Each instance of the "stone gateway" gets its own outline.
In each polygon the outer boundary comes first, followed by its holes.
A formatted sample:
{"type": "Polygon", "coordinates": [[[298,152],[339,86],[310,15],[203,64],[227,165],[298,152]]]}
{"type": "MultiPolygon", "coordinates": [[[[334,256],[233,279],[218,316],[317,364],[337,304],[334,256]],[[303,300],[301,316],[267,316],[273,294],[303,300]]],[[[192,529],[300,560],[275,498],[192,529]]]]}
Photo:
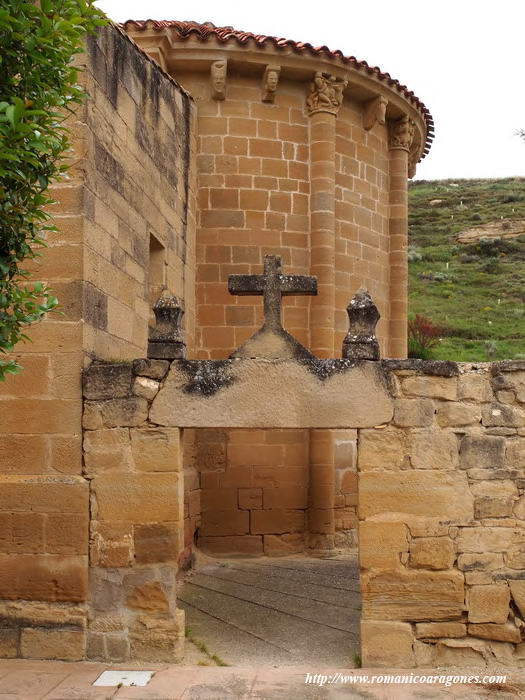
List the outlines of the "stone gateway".
{"type": "Polygon", "coordinates": [[[363,665],[404,667],[498,663],[521,666],[525,655],[525,364],[517,362],[475,366],[406,360],[407,290],[407,180],[430,147],[433,120],[421,100],[387,73],[327,48],[190,22],[131,21],[99,30],[78,59],[88,99],[69,120],[73,142],[70,177],[54,188],[56,232],[31,272],[55,288],[64,312],[31,329],[32,343],[17,348],[24,372],[0,386],[0,657],[170,662],[180,659],[184,641],[184,612],[177,604],[176,575],[191,559],[195,542],[207,552],[275,556],[298,553],[329,556],[359,536],[362,600],[361,640],[363,665]]]}

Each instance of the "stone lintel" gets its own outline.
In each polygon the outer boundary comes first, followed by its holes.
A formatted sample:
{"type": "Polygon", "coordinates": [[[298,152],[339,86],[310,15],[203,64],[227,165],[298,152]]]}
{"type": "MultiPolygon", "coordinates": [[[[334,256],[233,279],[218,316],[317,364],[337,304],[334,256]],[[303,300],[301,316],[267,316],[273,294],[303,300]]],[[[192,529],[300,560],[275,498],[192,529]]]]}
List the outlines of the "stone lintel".
{"type": "Polygon", "coordinates": [[[214,427],[237,428],[352,428],[371,427],[391,420],[393,409],[384,374],[378,363],[365,361],[356,363],[343,359],[317,360],[294,360],[240,359],[236,358],[227,360],[178,360],[173,362],[167,378],[152,405],[149,419],[155,424],[185,428],[214,427]]]}

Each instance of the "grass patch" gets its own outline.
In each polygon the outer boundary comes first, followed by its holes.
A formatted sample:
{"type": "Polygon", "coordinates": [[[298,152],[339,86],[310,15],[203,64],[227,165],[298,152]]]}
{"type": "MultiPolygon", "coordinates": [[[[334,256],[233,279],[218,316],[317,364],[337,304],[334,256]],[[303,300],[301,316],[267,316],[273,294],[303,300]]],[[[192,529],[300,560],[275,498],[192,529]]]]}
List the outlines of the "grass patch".
{"type": "Polygon", "coordinates": [[[458,245],[454,236],[465,229],[502,219],[525,219],[525,178],[508,178],[499,180],[464,180],[416,181],[409,184],[409,312],[412,317],[419,313],[446,329],[440,343],[431,352],[435,359],[465,361],[487,361],[513,358],[525,352],[525,237],[480,244],[458,245]]]}

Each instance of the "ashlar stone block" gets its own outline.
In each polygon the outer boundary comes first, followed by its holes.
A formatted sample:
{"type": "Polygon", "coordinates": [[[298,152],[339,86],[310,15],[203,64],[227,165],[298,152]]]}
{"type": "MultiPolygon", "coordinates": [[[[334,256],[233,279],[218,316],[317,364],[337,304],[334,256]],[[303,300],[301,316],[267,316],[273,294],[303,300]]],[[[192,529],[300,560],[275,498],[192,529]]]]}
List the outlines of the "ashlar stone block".
{"type": "Polygon", "coordinates": [[[505,438],[496,436],[465,436],[461,442],[460,451],[460,465],[462,469],[499,469],[504,467],[505,455],[505,438]]]}
{"type": "Polygon", "coordinates": [[[437,518],[459,523],[472,521],[473,515],[473,497],[468,486],[466,475],[452,471],[423,471],[379,472],[373,471],[361,473],[359,481],[359,514],[362,519],[385,513],[402,513],[437,518]]]}
{"type": "Polygon", "coordinates": [[[375,568],[386,569],[401,567],[401,553],[408,552],[408,528],[404,523],[375,521],[367,520],[359,523],[359,559],[361,567],[367,569],[375,568]]]}
{"type": "Polygon", "coordinates": [[[138,428],[130,430],[131,438],[131,449],[136,469],[141,471],[156,472],[180,471],[182,464],[180,437],[180,430],[176,428],[138,428]]]}
{"type": "Polygon", "coordinates": [[[371,667],[411,668],[415,666],[415,659],[413,649],[414,636],[412,630],[411,625],[399,622],[362,620],[361,625],[361,631],[363,666],[371,667]]]}
{"type": "Polygon", "coordinates": [[[364,619],[401,620],[405,621],[446,620],[459,618],[464,608],[464,578],[462,573],[456,570],[442,571],[408,570],[400,569],[396,570],[364,572],[361,577],[361,582],[364,619]]]}
{"type": "Polygon", "coordinates": [[[470,587],[467,598],[468,612],[468,619],[470,623],[491,623],[502,624],[506,623],[509,615],[510,595],[510,588],[505,584],[491,584],[487,585],[475,585],[470,587]]]}
{"type": "Polygon", "coordinates": [[[453,541],[447,537],[430,537],[426,538],[417,538],[412,540],[410,546],[410,556],[409,563],[411,567],[435,570],[450,569],[454,563],[455,555],[455,549],[453,541]]]}
{"type": "Polygon", "coordinates": [[[394,424],[400,427],[426,427],[432,424],[434,413],[434,404],[432,400],[428,399],[396,399],[394,405],[394,424]]]}

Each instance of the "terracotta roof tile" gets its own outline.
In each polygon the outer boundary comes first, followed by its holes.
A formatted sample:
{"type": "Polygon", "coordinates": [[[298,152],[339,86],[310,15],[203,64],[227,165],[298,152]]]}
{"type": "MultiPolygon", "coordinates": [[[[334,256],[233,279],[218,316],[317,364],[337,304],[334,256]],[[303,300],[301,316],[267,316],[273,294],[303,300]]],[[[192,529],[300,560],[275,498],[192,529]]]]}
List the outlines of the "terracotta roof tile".
{"type": "Polygon", "coordinates": [[[271,44],[277,49],[291,48],[296,54],[309,54],[313,56],[323,56],[333,59],[339,59],[343,64],[350,65],[356,69],[376,76],[378,80],[395,89],[420,110],[425,120],[427,127],[426,143],[423,152],[423,156],[427,154],[434,136],[434,122],[428,109],[420,99],[404,85],[376,66],[371,66],[365,61],[359,60],[352,56],[346,56],[339,50],[332,51],[326,46],[314,47],[310,43],[298,42],[287,39],[236,30],[232,26],[222,27],[217,27],[210,22],[200,23],[189,21],[163,20],[133,20],[129,19],[120,26],[127,30],[129,26],[140,31],[151,29],[157,30],[170,29],[183,41],[193,36],[202,41],[206,41],[211,37],[215,37],[220,43],[237,42],[240,46],[252,44],[256,47],[263,48],[271,44]]]}

